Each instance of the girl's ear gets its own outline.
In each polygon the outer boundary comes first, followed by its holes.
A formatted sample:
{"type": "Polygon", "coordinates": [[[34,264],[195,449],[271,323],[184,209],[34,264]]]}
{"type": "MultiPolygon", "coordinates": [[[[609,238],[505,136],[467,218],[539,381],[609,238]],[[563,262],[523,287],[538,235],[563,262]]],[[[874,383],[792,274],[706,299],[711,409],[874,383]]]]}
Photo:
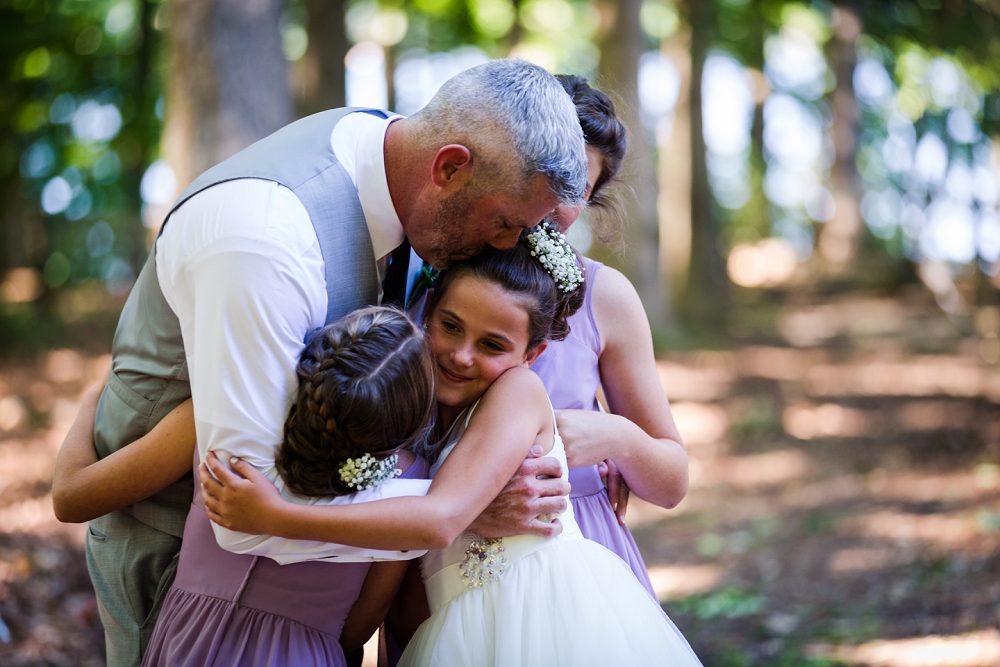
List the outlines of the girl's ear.
{"type": "Polygon", "coordinates": [[[544,341],[527,352],[525,359],[526,366],[530,367],[544,351],[547,347],[549,341],[544,341]]]}

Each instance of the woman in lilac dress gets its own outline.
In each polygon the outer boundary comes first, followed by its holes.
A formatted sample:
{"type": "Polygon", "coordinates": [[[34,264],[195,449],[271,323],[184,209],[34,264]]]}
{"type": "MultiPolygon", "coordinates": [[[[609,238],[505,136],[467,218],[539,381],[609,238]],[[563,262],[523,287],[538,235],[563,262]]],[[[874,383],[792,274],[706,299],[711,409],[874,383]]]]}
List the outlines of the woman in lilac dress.
{"type": "MultiPolygon", "coordinates": [[[[553,341],[531,368],[541,377],[557,413],[559,430],[564,440],[570,469],[571,502],[582,533],[623,558],[650,593],[654,594],[642,557],[624,521],[624,496],[629,488],[646,501],[671,509],[686,495],[688,479],[675,471],[688,469],[671,463],[686,455],[656,369],[649,323],[634,287],[620,272],[584,257],[587,288],[585,304],[569,321],[572,331],[565,341],[553,341]],[[614,480],[616,469],[627,485],[614,509],[597,468],[605,461],[614,480]],[[610,413],[601,412],[596,397],[599,386],[603,391],[610,413]]],[[[560,80],[574,100],[587,143],[589,207],[607,207],[607,185],[617,177],[625,151],[625,132],[608,97],[577,76],[559,75],[560,80]]],[[[552,219],[565,233],[583,210],[560,208],[552,219]]]]}

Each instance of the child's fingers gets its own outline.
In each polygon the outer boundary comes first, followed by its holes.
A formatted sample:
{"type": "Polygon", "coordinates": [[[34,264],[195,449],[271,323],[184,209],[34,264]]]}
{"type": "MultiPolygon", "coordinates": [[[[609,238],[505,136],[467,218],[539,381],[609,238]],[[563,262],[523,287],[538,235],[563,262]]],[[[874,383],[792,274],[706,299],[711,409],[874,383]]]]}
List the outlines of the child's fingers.
{"type": "Polygon", "coordinates": [[[199,481],[201,482],[203,496],[214,497],[222,492],[225,489],[222,483],[212,476],[206,463],[201,463],[198,468],[199,481]]]}
{"type": "Polygon", "coordinates": [[[225,486],[233,486],[239,484],[243,478],[236,474],[228,467],[220,461],[214,452],[210,452],[206,458],[206,462],[214,476],[225,486]]]}
{"type": "Polygon", "coordinates": [[[231,461],[231,466],[232,470],[238,473],[243,477],[253,483],[258,483],[264,481],[271,481],[251,464],[243,460],[234,457],[231,461]]]}

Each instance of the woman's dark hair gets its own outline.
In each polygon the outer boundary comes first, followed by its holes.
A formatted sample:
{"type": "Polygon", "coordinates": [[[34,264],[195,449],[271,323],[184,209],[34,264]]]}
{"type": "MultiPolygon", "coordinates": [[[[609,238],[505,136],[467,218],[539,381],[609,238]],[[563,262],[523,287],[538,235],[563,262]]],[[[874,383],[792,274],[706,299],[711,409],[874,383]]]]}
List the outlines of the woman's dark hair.
{"type": "Polygon", "coordinates": [[[582,306],[586,286],[582,282],[579,287],[566,294],[558,288],[552,277],[532,253],[523,235],[517,244],[509,250],[497,250],[489,246],[478,256],[454,264],[439,277],[425,307],[425,320],[429,317],[453,281],[459,276],[470,275],[495,284],[509,292],[528,297],[528,351],[549,340],[563,340],[571,332],[567,320],[582,306]]]}
{"type": "Polygon", "coordinates": [[[612,214],[613,200],[605,186],[615,181],[621,170],[627,146],[626,129],[616,115],[614,104],[606,94],[590,86],[586,79],[575,75],[560,74],[556,77],[573,100],[587,145],[598,150],[602,157],[602,168],[591,193],[588,206],[604,210],[608,215],[601,216],[594,232],[602,242],[607,242],[620,234],[620,217],[612,214]]]}
{"type": "Polygon", "coordinates": [[[356,311],[321,329],[308,341],[301,355],[297,369],[299,389],[285,423],[284,438],[277,452],[276,466],[289,489],[303,496],[345,495],[354,492],[340,480],[339,465],[347,459],[369,454],[379,458],[390,455],[398,449],[419,443],[426,435],[435,406],[433,368],[421,331],[405,314],[392,308],[372,307],[356,311]]]}

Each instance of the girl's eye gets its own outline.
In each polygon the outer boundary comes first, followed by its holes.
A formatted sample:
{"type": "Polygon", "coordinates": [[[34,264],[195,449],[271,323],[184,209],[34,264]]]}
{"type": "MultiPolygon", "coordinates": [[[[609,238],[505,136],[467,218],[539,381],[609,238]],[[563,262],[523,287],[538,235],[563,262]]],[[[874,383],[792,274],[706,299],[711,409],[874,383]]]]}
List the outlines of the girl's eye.
{"type": "Polygon", "coordinates": [[[490,341],[485,341],[483,344],[486,349],[491,352],[499,353],[504,351],[502,347],[498,344],[490,341]]]}
{"type": "Polygon", "coordinates": [[[459,331],[459,327],[454,323],[450,321],[445,320],[441,324],[442,329],[447,332],[455,332],[459,331]]]}

